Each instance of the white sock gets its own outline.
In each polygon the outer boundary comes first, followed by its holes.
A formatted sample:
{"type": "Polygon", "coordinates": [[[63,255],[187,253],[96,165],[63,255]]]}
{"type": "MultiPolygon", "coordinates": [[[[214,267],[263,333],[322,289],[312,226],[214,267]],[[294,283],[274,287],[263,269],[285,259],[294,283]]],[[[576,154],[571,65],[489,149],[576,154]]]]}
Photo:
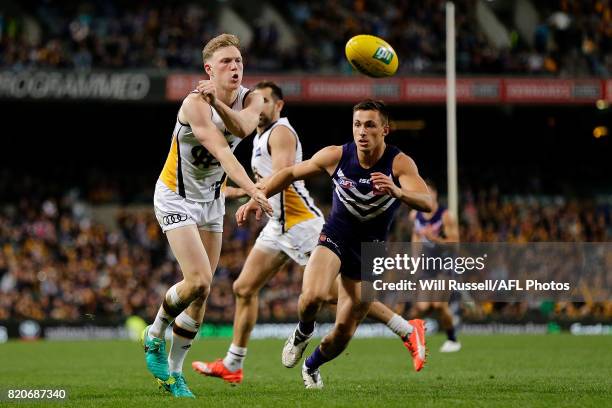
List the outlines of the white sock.
{"type": "Polygon", "coordinates": [[[201,325],[183,311],[177,317],[174,323],[172,338],[172,343],[168,357],[169,369],[170,373],[178,373],[182,372],[183,364],[188,351],[201,325]]]}
{"type": "MultiPolygon", "coordinates": [[[[163,305],[159,309],[155,319],[148,332],[149,336],[161,339],[164,339],[165,329],[171,324],[174,319],[174,317],[166,311],[163,305]]],[[[172,307],[176,307],[180,305],[181,301],[176,290],[177,283],[166,292],[165,301],[168,305],[172,307]]]]}
{"type": "Polygon", "coordinates": [[[404,318],[397,314],[394,314],[392,318],[388,321],[386,325],[397,335],[401,337],[405,337],[412,333],[413,328],[404,318]]]}
{"type": "Polygon", "coordinates": [[[161,339],[164,339],[164,335],[166,328],[173,322],[174,318],[168,314],[161,305],[156,316],[155,320],[149,329],[148,333],[149,337],[153,337],[161,339]]]}
{"type": "Polygon", "coordinates": [[[223,363],[225,367],[229,370],[233,372],[239,369],[243,369],[243,362],[246,356],[247,351],[247,347],[241,347],[237,346],[232,343],[229,348],[225,358],[223,359],[223,363]]]}

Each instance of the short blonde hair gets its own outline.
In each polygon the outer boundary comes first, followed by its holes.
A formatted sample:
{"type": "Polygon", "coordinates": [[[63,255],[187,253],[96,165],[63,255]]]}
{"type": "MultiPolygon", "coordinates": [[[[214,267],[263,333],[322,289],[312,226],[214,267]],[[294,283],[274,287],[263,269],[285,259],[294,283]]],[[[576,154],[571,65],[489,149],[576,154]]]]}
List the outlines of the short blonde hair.
{"type": "Polygon", "coordinates": [[[238,37],[232,34],[228,34],[224,33],[217,36],[211,39],[205,46],[202,52],[204,62],[211,58],[215,51],[221,48],[232,46],[236,47],[240,52],[240,41],[238,37]]]}

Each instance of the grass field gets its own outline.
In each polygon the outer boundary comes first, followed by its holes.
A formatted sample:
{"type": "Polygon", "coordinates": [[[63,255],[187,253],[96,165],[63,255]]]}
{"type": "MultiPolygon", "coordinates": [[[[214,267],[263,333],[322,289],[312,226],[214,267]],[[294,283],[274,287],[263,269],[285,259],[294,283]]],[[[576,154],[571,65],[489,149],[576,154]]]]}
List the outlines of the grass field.
{"type": "MultiPolygon", "coordinates": [[[[391,406],[470,406],[532,407],[537,406],[612,406],[612,336],[578,337],[566,335],[546,336],[462,336],[464,350],[454,354],[441,354],[437,350],[443,340],[439,335],[429,338],[431,349],[430,362],[421,373],[413,372],[409,356],[399,341],[391,339],[356,339],[342,356],[322,368],[325,390],[303,390],[299,368],[287,369],[280,365],[281,340],[261,340],[252,342],[246,362],[246,378],[242,385],[233,388],[217,379],[203,378],[191,371],[190,362],[194,359],[212,359],[224,355],[229,340],[201,340],[196,343],[187,358],[187,381],[198,399],[193,401],[179,400],[158,393],[152,379],[145,370],[143,354],[137,344],[125,341],[8,343],[0,346],[0,388],[67,388],[70,396],[62,405],[78,407],[158,407],[165,406],[264,407],[391,406]]],[[[13,406],[58,406],[49,402],[31,403],[21,402],[13,406]]]]}

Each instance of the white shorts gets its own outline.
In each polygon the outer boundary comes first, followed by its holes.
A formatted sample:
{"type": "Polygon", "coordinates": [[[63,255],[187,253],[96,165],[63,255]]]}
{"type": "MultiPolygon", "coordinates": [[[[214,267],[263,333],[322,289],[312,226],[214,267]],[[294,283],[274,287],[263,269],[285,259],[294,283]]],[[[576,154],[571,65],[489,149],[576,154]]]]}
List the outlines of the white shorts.
{"type": "Polygon", "coordinates": [[[281,225],[277,220],[271,219],[263,229],[256,240],[255,247],[262,247],[266,249],[284,253],[301,266],[305,266],[311,253],[317,245],[320,233],[324,223],[322,216],[296,224],[283,234],[281,225]]]}
{"type": "Polygon", "coordinates": [[[209,202],[197,202],[186,199],[171,190],[162,182],[159,179],[156,184],[154,196],[154,207],[156,218],[164,233],[170,230],[187,225],[196,225],[198,229],[201,229],[212,232],[223,232],[223,217],[225,213],[225,200],[224,196],[209,202]]]}

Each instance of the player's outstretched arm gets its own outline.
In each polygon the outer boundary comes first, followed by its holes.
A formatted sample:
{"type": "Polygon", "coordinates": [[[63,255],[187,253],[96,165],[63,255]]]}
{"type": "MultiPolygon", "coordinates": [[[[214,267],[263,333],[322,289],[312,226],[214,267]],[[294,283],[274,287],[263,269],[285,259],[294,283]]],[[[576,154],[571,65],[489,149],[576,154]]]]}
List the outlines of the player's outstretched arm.
{"type": "Polygon", "coordinates": [[[200,81],[197,88],[202,94],[206,96],[207,101],[214,107],[224,123],[227,129],[234,135],[240,138],[244,138],[250,135],[256,128],[259,121],[259,116],[263,108],[263,97],[258,94],[250,93],[245,100],[244,108],[238,112],[233,110],[224,103],[214,96],[214,84],[209,80],[200,81]]]}
{"type": "Polygon", "coordinates": [[[242,166],[235,157],[230,147],[225,139],[210,119],[210,106],[200,98],[196,96],[189,96],[184,102],[181,108],[184,119],[186,119],[190,126],[196,139],[216,158],[230,178],[241,188],[267,213],[271,214],[272,210],[264,194],[255,186],[242,166]]]}
{"type": "Polygon", "coordinates": [[[402,152],[395,157],[393,164],[393,173],[398,179],[400,184],[399,188],[393,181],[392,178],[379,172],[375,172],[371,174],[371,179],[377,189],[398,199],[413,208],[425,212],[430,212],[433,207],[432,198],[426,184],[419,174],[417,167],[413,160],[402,152]]]}
{"type": "Polygon", "coordinates": [[[244,189],[236,187],[227,186],[224,191],[224,196],[225,194],[226,199],[238,199],[244,197],[248,195],[245,191],[244,189]]]}
{"type": "MultiPolygon", "coordinates": [[[[342,147],[338,146],[329,146],[322,149],[314,155],[310,159],[289,167],[283,169],[266,180],[264,184],[257,184],[265,193],[268,198],[282,191],[294,181],[304,179],[314,175],[326,172],[331,175],[335,170],[342,156],[342,147]]],[[[236,213],[236,220],[239,225],[243,225],[251,212],[255,212],[257,220],[261,218],[261,213],[252,200],[240,207],[236,213]]]]}
{"type": "Polygon", "coordinates": [[[282,191],[291,184],[294,180],[302,180],[310,177],[314,175],[326,172],[331,175],[339,163],[342,153],[342,147],[338,146],[328,146],[315,153],[310,159],[289,167],[284,168],[269,178],[263,186],[266,196],[270,197],[282,191]]]}

